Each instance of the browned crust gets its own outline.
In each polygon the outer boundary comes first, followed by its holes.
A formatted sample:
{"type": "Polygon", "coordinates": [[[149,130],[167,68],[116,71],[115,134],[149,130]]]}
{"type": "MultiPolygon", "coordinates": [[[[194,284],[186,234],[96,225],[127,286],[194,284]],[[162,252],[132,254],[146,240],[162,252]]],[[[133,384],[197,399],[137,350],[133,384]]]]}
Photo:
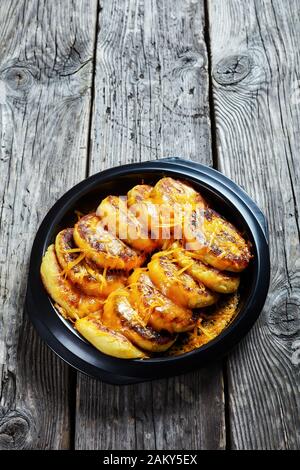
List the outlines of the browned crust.
{"type": "MultiPolygon", "coordinates": [[[[239,267],[241,270],[247,267],[250,260],[252,256],[250,251],[251,243],[243,238],[241,232],[237,230],[235,226],[228,221],[222,216],[214,210],[210,208],[205,209],[201,209],[201,213],[207,221],[212,222],[216,218],[221,219],[223,225],[229,229],[236,233],[236,237],[229,233],[224,230],[220,231],[220,233],[226,241],[233,244],[237,244],[237,237],[239,237],[241,238],[240,242],[244,242],[244,247],[240,246],[240,254],[236,255],[229,250],[224,252],[215,244],[210,244],[205,240],[203,240],[203,247],[202,249],[210,253],[216,257],[222,256],[222,260],[230,262],[234,266],[239,267]]],[[[198,221],[196,215],[195,211],[192,212],[190,222],[192,227],[196,230],[198,221]]]]}
{"type": "MultiPolygon", "coordinates": [[[[176,271],[180,271],[180,267],[176,264],[172,262],[167,258],[169,257],[163,257],[163,256],[159,258],[159,262],[166,275],[171,278],[172,278],[176,275],[176,271]]],[[[184,272],[184,273],[180,274],[180,278],[183,280],[189,278],[189,279],[195,286],[198,290],[201,290],[201,295],[207,297],[212,295],[212,293],[205,285],[200,283],[201,282],[196,281],[188,274],[184,272]]],[[[182,281],[182,286],[186,291],[190,293],[194,290],[194,288],[190,286],[183,282],[182,281]]]]}
{"type": "Polygon", "coordinates": [[[134,331],[140,336],[146,340],[151,342],[154,344],[163,345],[167,344],[175,339],[175,335],[172,334],[165,331],[158,332],[148,325],[144,327],[136,323],[131,323],[122,317],[121,322],[124,329],[126,330],[127,328],[134,331]]]}
{"type": "MultiPolygon", "coordinates": [[[[114,314],[118,318],[119,324],[118,331],[124,334],[130,340],[136,344],[139,348],[145,349],[138,342],[138,337],[136,341],[133,334],[137,334],[141,339],[146,341],[153,345],[164,346],[169,344],[173,344],[177,336],[168,332],[164,330],[159,332],[155,330],[149,325],[144,326],[141,324],[134,318],[131,320],[126,318],[119,309],[118,306],[119,299],[122,299],[122,294],[117,294],[115,297],[113,307],[114,314]]],[[[126,296],[126,300],[129,304],[133,311],[136,311],[138,317],[138,313],[133,306],[130,301],[126,296]]]]}
{"type": "MultiPolygon", "coordinates": [[[[99,253],[103,253],[112,256],[106,249],[106,244],[100,241],[96,240],[92,240],[89,234],[90,220],[92,216],[98,219],[101,225],[101,219],[97,217],[95,213],[84,216],[80,219],[77,224],[77,230],[81,238],[85,240],[92,248],[99,253]]],[[[117,255],[119,258],[125,262],[137,257],[138,253],[133,249],[128,246],[122,241],[112,235],[111,232],[105,231],[104,226],[103,229],[107,234],[109,236],[111,236],[111,241],[119,244],[120,249],[117,255]]]]}
{"type": "MultiPolygon", "coordinates": [[[[73,308],[78,310],[82,302],[88,302],[91,306],[93,302],[95,306],[92,311],[100,310],[102,307],[102,301],[98,298],[94,296],[85,294],[73,283],[68,279],[63,276],[62,272],[55,250],[54,245],[50,245],[48,249],[46,254],[51,256],[52,259],[55,264],[55,282],[58,287],[60,292],[61,300],[63,299],[73,308]]],[[[45,288],[50,297],[52,298],[51,292],[48,288],[48,281],[44,275],[41,267],[41,277],[45,288]]],[[[60,304],[59,300],[53,299],[56,303],[60,304]]]]}

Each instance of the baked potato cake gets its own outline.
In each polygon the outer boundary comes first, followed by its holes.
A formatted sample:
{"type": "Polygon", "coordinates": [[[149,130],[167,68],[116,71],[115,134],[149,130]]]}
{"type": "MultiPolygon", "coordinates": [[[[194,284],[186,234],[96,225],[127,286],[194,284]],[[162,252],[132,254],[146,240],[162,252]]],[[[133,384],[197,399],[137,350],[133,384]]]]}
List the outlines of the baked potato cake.
{"type": "Polygon", "coordinates": [[[218,300],[218,294],[209,290],[203,283],[197,282],[188,274],[186,273],[184,268],[180,268],[168,255],[163,256],[163,252],[153,256],[151,260],[148,264],[149,274],[152,281],[159,290],[167,297],[180,306],[192,309],[208,306],[214,303],[218,300]]]}
{"type": "Polygon", "coordinates": [[[233,293],[233,294],[222,296],[217,303],[205,309],[198,310],[198,316],[194,330],[182,334],[179,340],[167,351],[167,355],[176,356],[197,349],[216,338],[223,330],[227,328],[234,319],[238,313],[239,297],[238,293],[233,293]]]}
{"type": "Polygon", "coordinates": [[[148,270],[144,268],[136,268],[128,279],[130,290],[130,299],[133,305],[139,313],[142,318],[147,324],[157,331],[165,330],[171,333],[178,333],[192,329],[196,323],[191,309],[184,308],[176,304],[171,300],[165,296],[155,287],[150,278],[148,270]]]}
{"type": "Polygon", "coordinates": [[[157,242],[150,237],[147,229],[127,206],[126,198],[114,196],[107,196],[100,204],[97,209],[96,214],[102,221],[105,227],[110,231],[116,234],[118,238],[125,241],[129,245],[135,249],[148,253],[153,251],[157,246],[157,242]]]}
{"type": "Polygon", "coordinates": [[[166,177],[159,180],[154,187],[152,192],[150,198],[158,207],[159,221],[159,226],[161,230],[159,238],[163,240],[175,238],[175,239],[182,238],[183,224],[186,212],[190,212],[193,208],[197,207],[202,208],[206,206],[206,203],[202,196],[186,183],[169,177],[166,177]]]}
{"type": "Polygon", "coordinates": [[[127,203],[128,207],[130,207],[135,204],[142,202],[146,200],[150,197],[153,187],[149,185],[143,184],[142,184],[134,186],[131,190],[130,189],[127,193],[127,203]]]}
{"type": "Polygon", "coordinates": [[[48,248],[43,257],[40,270],[43,283],[49,295],[63,310],[70,319],[75,320],[97,311],[101,311],[103,307],[103,302],[100,298],[93,296],[88,296],[75,287],[70,280],[65,277],[59,264],[56,256],[54,244],[51,244],[48,248]]]}
{"type": "Polygon", "coordinates": [[[158,332],[151,327],[147,325],[130,301],[130,292],[126,289],[118,289],[108,297],[105,303],[102,318],[103,324],[115,331],[120,332],[139,348],[151,352],[160,352],[165,351],[173,344],[176,339],[176,335],[173,335],[167,332],[158,332]]]}
{"type": "Polygon", "coordinates": [[[129,272],[133,268],[141,266],[145,259],[145,255],[126,245],[123,241],[118,239],[115,235],[105,229],[99,218],[94,213],[83,216],[75,225],[73,237],[76,244],[86,255],[86,257],[90,259],[98,266],[109,269],[121,269],[129,272]]]}
{"type": "Polygon", "coordinates": [[[248,265],[251,258],[250,246],[235,227],[218,213],[212,209],[208,208],[203,210],[193,210],[185,222],[184,234],[185,240],[185,246],[192,252],[192,256],[199,259],[205,263],[210,265],[217,269],[235,272],[243,271],[248,265]]]}
{"type": "Polygon", "coordinates": [[[166,203],[170,205],[179,204],[185,205],[190,204],[193,206],[205,207],[206,203],[203,197],[188,184],[179,180],[174,179],[170,177],[166,177],[160,179],[155,185],[151,194],[151,199],[156,202],[161,204],[166,203]]]}
{"type": "Polygon", "coordinates": [[[83,337],[89,341],[94,346],[103,353],[107,354],[114,357],[128,359],[144,358],[146,354],[134,346],[125,336],[120,333],[110,329],[103,325],[101,318],[101,314],[91,314],[75,322],[75,327],[83,337]]]}
{"type": "Polygon", "coordinates": [[[58,261],[63,271],[70,280],[81,290],[88,295],[96,296],[105,298],[113,291],[118,288],[126,285],[127,278],[124,272],[120,271],[116,272],[109,270],[105,272],[102,268],[97,267],[94,263],[86,259],[85,253],[80,253],[80,249],[77,250],[74,243],[73,236],[74,229],[68,228],[58,233],[55,242],[55,249],[58,261]]]}
{"type": "Polygon", "coordinates": [[[171,249],[173,249],[173,256],[178,264],[182,268],[186,268],[186,272],[192,276],[196,281],[201,282],[207,287],[212,290],[224,294],[228,294],[237,291],[240,281],[240,277],[236,274],[224,271],[221,271],[209,265],[204,263],[198,259],[194,259],[189,251],[183,249],[179,242],[177,242],[172,245],[171,249]]]}
{"type": "Polygon", "coordinates": [[[138,219],[145,232],[147,232],[152,240],[156,242],[156,248],[160,246],[163,242],[163,231],[161,225],[162,214],[160,214],[160,206],[150,198],[153,187],[148,185],[137,185],[130,190],[127,194],[127,204],[131,213],[138,219]]]}
{"type": "Polygon", "coordinates": [[[178,180],[167,177],[159,180],[151,191],[148,185],[145,190],[143,185],[135,186],[128,194],[128,204],[131,210],[139,219],[144,227],[148,227],[148,231],[151,232],[151,239],[159,239],[159,246],[161,247],[164,241],[172,238],[175,231],[175,238],[182,233],[182,223],[184,211],[189,204],[192,208],[196,205],[204,206],[205,202],[201,195],[194,190],[191,186],[178,180]]]}
{"type": "Polygon", "coordinates": [[[90,259],[86,257],[84,260],[84,264],[86,269],[89,274],[101,284],[101,297],[105,298],[112,292],[121,287],[123,287],[127,284],[128,274],[125,270],[119,270],[101,269],[90,259]]]}

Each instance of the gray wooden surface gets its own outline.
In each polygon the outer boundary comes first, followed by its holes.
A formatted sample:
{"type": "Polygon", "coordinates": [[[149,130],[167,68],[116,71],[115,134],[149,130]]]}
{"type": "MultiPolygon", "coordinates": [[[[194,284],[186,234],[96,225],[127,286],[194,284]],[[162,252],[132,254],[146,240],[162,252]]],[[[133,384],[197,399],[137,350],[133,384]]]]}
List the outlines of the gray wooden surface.
{"type": "Polygon", "coordinates": [[[32,0],[3,0],[0,4],[0,268],[0,449],[225,449],[299,449],[300,282],[299,223],[300,50],[299,1],[242,0],[101,0],[62,0],[55,2],[32,0]],[[121,388],[107,385],[77,373],[62,362],[41,342],[23,312],[29,254],[37,227],[55,200],[79,180],[102,169],[128,162],[154,159],[178,155],[215,166],[243,186],[268,214],[272,259],[272,282],[269,296],[262,315],[253,330],[223,362],[184,376],[121,388]]]}

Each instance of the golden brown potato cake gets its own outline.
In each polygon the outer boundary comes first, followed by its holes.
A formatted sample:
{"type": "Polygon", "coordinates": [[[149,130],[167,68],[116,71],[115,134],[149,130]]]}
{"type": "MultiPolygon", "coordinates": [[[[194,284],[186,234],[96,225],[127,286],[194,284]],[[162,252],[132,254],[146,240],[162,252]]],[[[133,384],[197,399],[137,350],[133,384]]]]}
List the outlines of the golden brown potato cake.
{"type": "Polygon", "coordinates": [[[98,218],[94,212],[83,217],[76,223],[73,234],[76,245],[83,250],[87,257],[93,261],[100,267],[111,269],[121,269],[128,271],[136,267],[141,266],[145,259],[145,255],[129,247],[114,235],[104,228],[99,217],[98,218]]]}
{"type": "Polygon", "coordinates": [[[148,236],[152,241],[155,249],[161,246],[164,238],[170,238],[170,234],[172,230],[173,224],[173,216],[170,217],[171,211],[166,205],[162,207],[158,204],[154,203],[151,199],[149,199],[136,203],[130,206],[130,212],[136,217],[143,228],[144,232],[148,232],[148,236]]]}
{"type": "Polygon", "coordinates": [[[92,295],[105,298],[113,291],[118,288],[126,285],[127,278],[123,272],[116,272],[108,271],[104,273],[102,268],[97,267],[94,263],[88,260],[87,261],[84,253],[77,252],[73,239],[73,234],[74,230],[71,227],[58,233],[55,242],[55,251],[60,265],[67,277],[81,290],[88,295],[92,295]]]}
{"type": "Polygon", "coordinates": [[[197,259],[193,259],[190,252],[183,249],[179,242],[175,242],[170,249],[174,249],[173,256],[181,268],[186,268],[186,272],[192,276],[196,281],[201,282],[207,287],[212,290],[220,293],[227,294],[235,292],[238,289],[240,280],[239,276],[232,273],[221,271],[208,265],[197,259]]]}
{"type": "Polygon", "coordinates": [[[97,297],[86,295],[74,286],[71,281],[65,278],[63,274],[55,253],[55,248],[53,243],[48,248],[43,258],[40,270],[43,283],[49,295],[57,304],[63,308],[69,318],[75,320],[97,311],[101,311],[103,307],[103,301],[97,297]]]}
{"type": "Polygon", "coordinates": [[[191,256],[200,260],[220,270],[226,270],[235,272],[239,272],[245,269],[248,265],[251,258],[250,245],[233,225],[212,209],[207,209],[203,211],[192,211],[187,221],[185,221],[185,228],[184,232],[185,240],[185,245],[191,252],[191,256]]]}
{"type": "Polygon", "coordinates": [[[97,209],[96,214],[102,220],[105,227],[119,238],[135,249],[149,253],[153,251],[157,246],[157,242],[149,237],[148,231],[134,214],[127,206],[126,199],[115,196],[107,196],[100,204],[97,209]]]}
{"type": "Polygon", "coordinates": [[[89,274],[101,284],[102,293],[101,297],[105,298],[112,292],[121,287],[123,287],[127,284],[128,274],[125,270],[111,270],[104,268],[105,269],[99,268],[90,258],[85,258],[84,263],[86,269],[89,274]]]}
{"type": "Polygon", "coordinates": [[[148,185],[137,185],[130,190],[127,194],[127,204],[129,208],[131,213],[137,218],[142,226],[144,231],[148,233],[152,240],[156,242],[156,247],[161,245],[162,231],[160,224],[160,210],[159,205],[152,201],[150,197],[153,187],[148,185]]]}
{"type": "Polygon", "coordinates": [[[161,227],[161,231],[159,235],[160,239],[173,238],[178,239],[182,239],[182,227],[186,211],[190,211],[196,207],[203,208],[206,204],[202,196],[197,192],[188,184],[178,180],[168,177],[166,177],[159,180],[154,187],[152,192],[150,198],[158,207],[159,221],[159,227],[161,227]]]}
{"type": "Polygon", "coordinates": [[[195,324],[195,319],[191,310],[181,307],[173,302],[165,296],[155,287],[150,278],[148,270],[143,268],[136,268],[128,280],[130,287],[130,300],[145,322],[154,329],[158,331],[164,330],[170,333],[178,333],[192,329],[195,324]]]}
{"type": "Polygon", "coordinates": [[[143,184],[139,185],[135,185],[132,189],[128,191],[127,196],[127,203],[128,207],[133,206],[131,205],[136,204],[148,199],[151,194],[153,187],[149,185],[143,184]]]}
{"type": "Polygon", "coordinates": [[[216,302],[218,298],[218,294],[207,289],[203,283],[197,282],[188,274],[184,272],[184,268],[182,269],[167,256],[163,256],[163,252],[154,255],[148,265],[149,273],[151,280],[164,295],[180,306],[193,309],[211,305],[216,302]]]}
{"type": "Polygon", "coordinates": [[[147,326],[137,311],[130,302],[130,292],[126,289],[120,289],[109,295],[107,299],[104,308],[102,318],[103,323],[109,328],[122,333],[125,336],[138,347],[144,350],[154,352],[160,352],[165,351],[173,344],[176,339],[176,336],[166,332],[158,332],[149,326],[147,326]]]}
{"type": "Polygon", "coordinates": [[[168,350],[167,354],[172,356],[182,354],[198,348],[206,344],[216,338],[233,321],[237,314],[239,309],[239,296],[237,292],[226,296],[221,296],[218,302],[210,307],[203,309],[198,312],[198,317],[196,325],[193,331],[190,331],[181,335],[176,343],[168,350]]]}
{"type": "Polygon", "coordinates": [[[76,321],[75,327],[81,334],[87,340],[103,353],[114,357],[128,359],[143,358],[145,357],[145,353],[136,348],[125,336],[104,326],[101,320],[101,315],[97,314],[92,314],[76,321]]]}
{"type": "Polygon", "coordinates": [[[206,203],[202,196],[196,191],[187,183],[174,179],[170,177],[166,177],[159,180],[155,185],[151,194],[152,200],[159,203],[166,203],[171,205],[176,204],[184,204],[182,205],[190,204],[194,206],[195,204],[201,207],[206,207],[206,203]]]}
{"type": "Polygon", "coordinates": [[[164,240],[172,239],[172,237],[178,238],[182,233],[182,223],[184,211],[189,206],[193,207],[198,206],[203,207],[205,202],[201,195],[194,190],[191,186],[181,181],[167,177],[159,180],[156,184],[151,192],[149,185],[145,191],[146,197],[142,199],[143,189],[143,185],[133,188],[134,192],[130,196],[130,209],[141,222],[144,227],[148,227],[148,231],[151,232],[151,238],[160,240],[158,244],[161,247],[164,240]]]}

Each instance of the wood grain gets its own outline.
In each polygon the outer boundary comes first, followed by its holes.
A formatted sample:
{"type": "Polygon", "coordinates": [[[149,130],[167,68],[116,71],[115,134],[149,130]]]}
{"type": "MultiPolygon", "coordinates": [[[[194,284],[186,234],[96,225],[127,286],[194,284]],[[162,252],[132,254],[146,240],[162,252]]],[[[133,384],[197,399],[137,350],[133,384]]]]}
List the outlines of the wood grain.
{"type": "Polygon", "coordinates": [[[104,384],[80,374],[78,378],[76,420],[75,449],[104,449],[108,450],[125,449],[164,449],[168,450],[173,449],[219,449],[224,447],[225,443],[223,388],[222,377],[219,364],[215,364],[211,368],[177,377],[141,384],[126,386],[116,386],[104,384]]]}
{"type": "Polygon", "coordinates": [[[93,116],[91,158],[91,173],[104,168],[134,161],[154,159],[176,155],[211,163],[207,62],[206,47],[203,36],[204,26],[203,2],[172,0],[153,1],[129,0],[122,1],[115,0],[101,2],[100,25],[100,33],[98,38],[96,56],[97,61],[95,81],[96,85],[96,97],[93,116]]]}
{"type": "MultiPolygon", "coordinates": [[[[101,5],[96,55],[96,69],[92,129],[90,173],[119,164],[177,155],[212,164],[211,152],[208,87],[207,53],[204,38],[204,15],[203,2],[190,0],[182,1],[165,0],[146,2],[134,0],[104,0],[101,5]]],[[[115,387],[104,384],[78,374],[75,449],[219,449],[225,447],[225,436],[222,367],[219,363],[207,369],[180,377],[132,386],[115,387]]]]}
{"type": "Polygon", "coordinates": [[[23,305],[26,283],[28,259],[34,235],[41,220],[54,201],[76,182],[85,176],[88,132],[90,111],[89,107],[95,21],[96,3],[86,0],[57,2],[14,1],[0,3],[0,39],[1,47],[0,70],[0,180],[1,196],[0,263],[1,292],[0,345],[0,449],[40,448],[45,449],[69,448],[70,444],[70,431],[69,372],[67,367],[41,342],[23,314],[23,305]]]}
{"type": "Polygon", "coordinates": [[[150,0],[67,0],[55,2],[9,0],[0,3],[0,381],[0,449],[93,449],[223,449],[225,445],[225,404],[227,408],[227,446],[236,449],[300,449],[299,425],[300,303],[299,222],[300,180],[300,85],[299,78],[300,56],[299,2],[295,0],[248,0],[150,0]],[[228,360],[225,379],[226,404],[224,398],[222,368],[218,363],[198,372],[150,383],[120,387],[110,386],[78,374],[75,406],[74,372],[42,344],[23,312],[29,254],[34,235],[41,220],[56,199],[88,173],[120,164],[177,155],[212,165],[211,143],[218,168],[242,185],[267,213],[269,219],[272,267],[272,283],[264,311],[255,327],[228,360]],[[212,70],[208,61],[207,45],[211,56],[212,70]],[[213,125],[211,140],[210,115],[213,125]]]}
{"type": "Polygon", "coordinates": [[[300,112],[299,76],[300,56],[299,2],[292,0],[287,2],[262,0],[245,2],[235,0],[209,1],[210,35],[213,72],[213,90],[219,165],[221,170],[241,184],[266,212],[269,218],[272,267],[272,278],[269,296],[262,315],[254,328],[229,360],[229,410],[231,447],[238,449],[299,449],[299,380],[300,278],[299,225],[300,175],[299,154],[300,112]]]}

